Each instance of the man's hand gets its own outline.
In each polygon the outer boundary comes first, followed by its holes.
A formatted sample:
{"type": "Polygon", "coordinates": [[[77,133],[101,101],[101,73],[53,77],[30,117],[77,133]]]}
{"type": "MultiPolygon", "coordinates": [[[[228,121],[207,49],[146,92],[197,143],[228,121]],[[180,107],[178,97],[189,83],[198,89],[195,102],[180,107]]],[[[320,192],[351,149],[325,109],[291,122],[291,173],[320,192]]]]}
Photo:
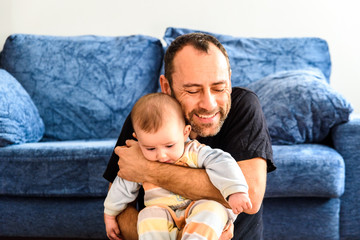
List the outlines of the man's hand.
{"type": "Polygon", "coordinates": [[[119,169],[118,176],[129,181],[136,182],[140,183],[145,182],[145,177],[146,171],[149,171],[148,165],[152,163],[144,158],[140,148],[137,141],[131,140],[126,140],[126,146],[116,147],[114,151],[119,157],[118,165],[119,169]]]}
{"type": "Polygon", "coordinates": [[[237,192],[239,193],[230,194],[228,202],[234,214],[239,214],[245,210],[247,210],[252,208],[252,205],[248,194],[243,192],[237,192]]]}
{"type": "Polygon", "coordinates": [[[104,220],[106,228],[107,237],[111,240],[122,240],[119,227],[116,220],[116,216],[112,216],[105,214],[104,215],[104,220]]]}

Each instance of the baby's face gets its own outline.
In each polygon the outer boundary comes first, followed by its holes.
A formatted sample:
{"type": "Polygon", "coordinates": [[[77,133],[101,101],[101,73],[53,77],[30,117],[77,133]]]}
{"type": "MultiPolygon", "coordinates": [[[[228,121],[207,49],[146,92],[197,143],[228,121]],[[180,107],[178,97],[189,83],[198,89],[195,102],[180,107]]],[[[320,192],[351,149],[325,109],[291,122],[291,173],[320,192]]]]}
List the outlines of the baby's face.
{"type": "Polygon", "coordinates": [[[145,158],[152,161],[157,161],[167,163],[173,163],[177,161],[182,155],[184,151],[184,143],[188,136],[190,131],[189,126],[184,128],[183,125],[179,125],[178,121],[172,121],[172,118],[169,119],[157,132],[153,133],[148,133],[136,128],[136,136],[138,140],[140,148],[145,158]]]}

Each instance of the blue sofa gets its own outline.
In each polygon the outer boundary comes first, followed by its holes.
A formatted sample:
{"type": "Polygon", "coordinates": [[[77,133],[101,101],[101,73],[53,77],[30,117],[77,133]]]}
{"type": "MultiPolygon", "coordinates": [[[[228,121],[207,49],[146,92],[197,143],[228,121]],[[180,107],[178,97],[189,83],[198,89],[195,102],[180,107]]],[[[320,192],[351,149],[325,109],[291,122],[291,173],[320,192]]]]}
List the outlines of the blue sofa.
{"type": "MultiPolygon", "coordinates": [[[[103,202],[109,185],[102,176],[124,121],[135,101],[142,95],[160,90],[158,82],[165,48],[159,39],[141,35],[114,37],[92,36],[63,37],[17,34],[8,37],[0,56],[0,238],[10,237],[106,239],[103,221],[103,202]]],[[[360,166],[356,163],[360,157],[360,117],[351,114],[352,108],[349,102],[329,86],[331,67],[329,50],[326,41],[318,38],[285,38],[273,39],[243,38],[214,34],[223,44],[229,53],[232,70],[232,85],[249,88],[259,96],[268,125],[273,144],[274,160],[278,169],[268,174],[267,188],[264,203],[264,239],[360,239],[360,203],[357,199],[360,193],[360,166]]],[[[194,30],[167,28],[164,37],[164,43],[168,44],[177,36],[194,30]]]]}

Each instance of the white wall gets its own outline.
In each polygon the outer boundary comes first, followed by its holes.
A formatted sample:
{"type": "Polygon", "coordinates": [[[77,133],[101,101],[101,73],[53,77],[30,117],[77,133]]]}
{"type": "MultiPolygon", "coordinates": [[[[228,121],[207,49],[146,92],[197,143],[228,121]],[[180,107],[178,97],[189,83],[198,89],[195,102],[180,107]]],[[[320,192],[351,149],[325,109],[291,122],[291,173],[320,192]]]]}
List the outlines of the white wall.
{"type": "Polygon", "coordinates": [[[360,22],[359,5],[357,0],[291,0],[223,0],[185,0],[179,1],[165,0],[25,0],[0,0],[0,46],[2,46],[7,36],[13,33],[24,33],[58,35],[79,35],[86,34],[109,35],[145,34],[161,38],[167,26],[190,28],[245,37],[320,37],[326,39],[329,44],[333,64],[331,80],[331,85],[353,103],[356,112],[360,113],[360,43],[360,22]]]}

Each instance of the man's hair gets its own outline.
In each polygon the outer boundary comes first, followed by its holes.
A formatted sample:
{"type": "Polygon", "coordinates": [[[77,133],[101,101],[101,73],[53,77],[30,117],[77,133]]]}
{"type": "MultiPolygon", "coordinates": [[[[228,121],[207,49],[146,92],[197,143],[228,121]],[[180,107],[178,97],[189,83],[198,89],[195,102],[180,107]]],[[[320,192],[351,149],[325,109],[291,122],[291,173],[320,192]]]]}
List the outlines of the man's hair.
{"type": "Polygon", "coordinates": [[[142,130],[148,133],[155,133],[163,126],[170,114],[174,114],[178,115],[179,121],[183,121],[185,125],[185,119],[183,114],[182,109],[178,101],[174,98],[164,93],[154,93],[148,94],[140,98],[135,104],[131,112],[131,118],[133,127],[138,126],[142,130]]]}
{"type": "Polygon", "coordinates": [[[176,38],[170,45],[167,50],[165,54],[164,60],[165,66],[165,76],[169,83],[172,88],[172,76],[174,69],[173,61],[176,54],[178,52],[184,47],[189,45],[194,47],[196,49],[203,52],[208,53],[209,47],[209,43],[213,44],[222,52],[225,57],[228,64],[229,70],[230,72],[230,64],[228,54],[223,46],[215,37],[208,34],[196,32],[197,33],[190,33],[182,35],[176,38]]]}

